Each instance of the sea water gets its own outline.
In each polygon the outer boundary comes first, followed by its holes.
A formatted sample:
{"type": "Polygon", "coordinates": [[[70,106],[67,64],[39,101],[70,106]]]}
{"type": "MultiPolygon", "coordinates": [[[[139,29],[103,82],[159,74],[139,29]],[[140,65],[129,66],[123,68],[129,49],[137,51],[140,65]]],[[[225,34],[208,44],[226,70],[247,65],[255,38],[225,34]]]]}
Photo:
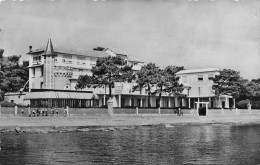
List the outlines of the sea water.
{"type": "Polygon", "coordinates": [[[164,126],[140,127],[130,130],[100,131],[76,132],[62,133],[32,134],[15,134],[14,132],[4,133],[0,133],[1,142],[0,159],[0,164],[260,164],[260,125],[237,125],[215,124],[209,124],[207,125],[182,125],[166,128],[164,126]]]}

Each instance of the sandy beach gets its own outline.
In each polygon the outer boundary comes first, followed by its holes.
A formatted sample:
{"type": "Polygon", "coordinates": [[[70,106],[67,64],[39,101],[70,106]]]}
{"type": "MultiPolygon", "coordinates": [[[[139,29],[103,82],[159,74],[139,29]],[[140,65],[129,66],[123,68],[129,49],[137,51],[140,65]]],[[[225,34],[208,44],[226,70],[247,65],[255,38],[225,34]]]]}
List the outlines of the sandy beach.
{"type": "Polygon", "coordinates": [[[76,116],[62,117],[63,116],[55,117],[23,117],[19,116],[7,117],[0,117],[0,132],[7,132],[14,131],[17,126],[26,132],[26,130],[40,132],[43,130],[48,131],[52,130],[75,131],[81,128],[105,128],[112,127],[116,128],[125,127],[132,128],[138,126],[168,125],[173,125],[194,124],[260,124],[260,116],[257,114],[230,115],[210,115],[206,116],[188,115],[181,116],[171,115],[130,115],[118,114],[113,116],[103,115],[80,116],[76,116]]]}

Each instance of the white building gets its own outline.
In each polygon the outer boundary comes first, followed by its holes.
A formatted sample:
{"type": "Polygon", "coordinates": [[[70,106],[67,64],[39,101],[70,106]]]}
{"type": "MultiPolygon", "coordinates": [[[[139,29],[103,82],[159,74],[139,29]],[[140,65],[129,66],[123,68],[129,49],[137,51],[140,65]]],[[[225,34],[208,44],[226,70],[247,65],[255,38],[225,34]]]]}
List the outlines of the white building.
{"type": "Polygon", "coordinates": [[[219,74],[219,69],[215,68],[205,68],[201,69],[195,69],[185,70],[179,71],[179,72],[175,74],[180,77],[180,83],[181,83],[185,86],[185,90],[182,92],[187,95],[188,100],[187,100],[189,109],[190,108],[195,108],[196,105],[195,102],[209,102],[209,107],[214,108],[212,107],[226,108],[230,108],[231,104],[233,105],[232,98],[231,96],[221,95],[223,96],[217,96],[216,97],[215,92],[212,88],[214,84],[213,80],[214,76],[219,74]]]}
{"type": "MultiPolygon", "coordinates": [[[[82,108],[87,107],[102,106],[107,104],[108,96],[108,87],[93,89],[87,88],[80,90],[75,88],[79,75],[92,75],[91,68],[96,64],[96,60],[101,57],[112,56],[120,56],[127,60],[128,64],[133,66],[133,71],[139,71],[144,64],[142,61],[129,59],[129,54],[119,49],[101,48],[97,50],[89,50],[91,51],[54,47],[50,39],[45,47],[34,49],[30,46],[30,50],[27,54],[29,57],[29,92],[25,95],[23,95],[24,99],[23,104],[29,104],[33,107],[41,106],[50,107],[65,107],[65,106],[82,108]]],[[[219,70],[214,68],[201,69],[183,70],[175,74],[180,77],[180,81],[185,87],[183,94],[187,94],[187,98],[177,98],[166,93],[162,94],[160,102],[158,96],[159,95],[151,96],[151,107],[159,107],[171,108],[176,107],[191,108],[195,108],[195,102],[200,101],[206,101],[210,103],[208,107],[220,107],[229,108],[230,96],[215,96],[214,91],[212,88],[213,83],[212,78],[219,73],[219,70]]],[[[115,107],[148,107],[148,93],[145,89],[133,91],[133,83],[121,83],[117,82],[112,90],[112,99],[115,107]]],[[[7,96],[9,100],[14,100],[15,103],[19,95],[11,94],[7,96]]],[[[21,102],[20,96],[18,101],[21,102]]]]}
{"type": "MultiPolygon", "coordinates": [[[[105,94],[106,88],[90,89],[86,88],[81,90],[75,88],[78,79],[80,75],[92,75],[91,68],[96,64],[96,60],[101,57],[112,56],[120,56],[127,60],[128,64],[133,66],[134,71],[140,70],[144,62],[136,60],[129,59],[129,55],[125,52],[118,49],[114,49],[106,48],[100,51],[92,50],[89,51],[83,50],[54,47],[51,40],[48,40],[47,46],[33,50],[31,46],[29,51],[27,54],[29,57],[29,90],[30,92],[25,95],[25,100],[29,100],[31,106],[37,106],[60,107],[68,106],[71,107],[86,107],[99,106],[99,102],[98,98],[96,94],[105,94]]],[[[115,94],[118,88],[113,89],[113,94],[115,94]]],[[[115,106],[119,105],[115,102],[115,106]]]]}
{"type": "Polygon", "coordinates": [[[19,105],[23,105],[25,106],[30,104],[29,100],[26,100],[24,99],[26,94],[27,94],[27,92],[19,93],[21,92],[16,93],[18,92],[9,92],[5,94],[5,100],[9,102],[19,104],[19,105]]]}

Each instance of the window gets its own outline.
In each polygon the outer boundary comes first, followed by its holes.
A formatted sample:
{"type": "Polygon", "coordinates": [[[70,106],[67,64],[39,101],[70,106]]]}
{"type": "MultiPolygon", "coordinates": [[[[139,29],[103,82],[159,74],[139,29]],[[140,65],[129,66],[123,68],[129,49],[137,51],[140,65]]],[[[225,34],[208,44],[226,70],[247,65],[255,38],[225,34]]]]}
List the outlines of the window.
{"type": "Polygon", "coordinates": [[[69,90],[70,88],[70,86],[69,85],[65,85],[64,90],[69,90]]]}
{"type": "Polygon", "coordinates": [[[66,59],[72,59],[72,55],[63,55],[63,58],[66,59]]]}
{"type": "Polygon", "coordinates": [[[63,57],[62,61],[68,63],[72,63],[72,55],[63,55],[63,57]]]}
{"type": "Polygon", "coordinates": [[[81,56],[77,56],[77,61],[78,59],[77,64],[83,65],[87,63],[84,62],[86,61],[86,57],[81,56]]]}
{"type": "Polygon", "coordinates": [[[213,80],[214,76],[213,74],[209,74],[208,76],[208,80],[213,80]]]}
{"type": "Polygon", "coordinates": [[[96,58],[91,58],[90,61],[90,65],[95,65],[96,63],[96,58]]]}
{"type": "Polygon", "coordinates": [[[182,81],[183,83],[187,83],[187,76],[182,76],[182,81]]]}
{"type": "Polygon", "coordinates": [[[70,60],[63,59],[63,62],[69,64],[71,64],[73,62],[70,60]]]}
{"type": "Polygon", "coordinates": [[[33,58],[33,63],[37,63],[38,64],[41,60],[41,56],[36,56],[34,57],[33,58]]]}
{"type": "Polygon", "coordinates": [[[78,56],[77,55],[77,60],[86,60],[86,57],[78,56]]]}
{"type": "Polygon", "coordinates": [[[198,81],[203,81],[203,75],[198,75],[198,81]]]}

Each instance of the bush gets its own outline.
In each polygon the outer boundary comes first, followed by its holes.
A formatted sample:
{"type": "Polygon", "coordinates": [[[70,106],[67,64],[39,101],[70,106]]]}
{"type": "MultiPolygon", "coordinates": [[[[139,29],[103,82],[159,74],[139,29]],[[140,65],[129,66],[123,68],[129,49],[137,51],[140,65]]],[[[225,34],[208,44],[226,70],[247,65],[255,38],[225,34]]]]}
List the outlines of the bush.
{"type": "Polygon", "coordinates": [[[211,109],[222,109],[222,107],[214,107],[212,108],[208,108],[211,109]]]}
{"type": "Polygon", "coordinates": [[[252,108],[256,109],[260,109],[260,101],[257,101],[253,102],[252,108]]]}
{"type": "Polygon", "coordinates": [[[108,106],[106,105],[101,105],[100,108],[108,108],[108,106]]]}
{"type": "Polygon", "coordinates": [[[242,100],[237,103],[237,108],[242,109],[247,109],[248,102],[249,104],[250,102],[247,98],[246,100],[242,100]]]}
{"type": "Polygon", "coordinates": [[[17,104],[10,102],[6,101],[2,101],[1,103],[0,101],[0,105],[3,107],[13,107],[17,105],[17,104]]]}

